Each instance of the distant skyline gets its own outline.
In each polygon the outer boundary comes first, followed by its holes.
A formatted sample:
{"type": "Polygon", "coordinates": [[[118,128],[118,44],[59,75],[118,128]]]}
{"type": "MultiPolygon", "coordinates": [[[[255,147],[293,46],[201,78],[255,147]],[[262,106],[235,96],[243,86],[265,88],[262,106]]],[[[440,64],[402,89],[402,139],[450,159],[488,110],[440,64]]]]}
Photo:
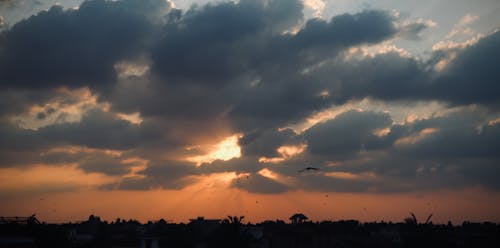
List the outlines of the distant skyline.
{"type": "Polygon", "coordinates": [[[227,215],[245,215],[247,220],[286,219],[294,213],[302,212],[313,220],[356,219],[363,221],[402,221],[410,211],[422,217],[432,213],[437,222],[472,220],[500,221],[500,212],[496,207],[500,202],[500,31],[500,2],[494,0],[470,1],[417,1],[375,0],[371,1],[277,0],[202,1],[130,0],[106,1],[0,0],[0,216],[37,214],[41,220],[59,222],[82,220],[92,213],[111,221],[117,217],[138,219],[142,221],[164,218],[179,222],[201,215],[211,218],[221,218],[227,215]]]}

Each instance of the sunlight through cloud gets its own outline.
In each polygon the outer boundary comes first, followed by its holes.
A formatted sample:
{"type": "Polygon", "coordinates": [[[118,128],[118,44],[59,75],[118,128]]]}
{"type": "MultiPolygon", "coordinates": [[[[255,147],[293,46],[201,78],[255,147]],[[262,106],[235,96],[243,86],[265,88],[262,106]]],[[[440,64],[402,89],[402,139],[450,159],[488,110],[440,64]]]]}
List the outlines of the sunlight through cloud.
{"type": "Polygon", "coordinates": [[[241,156],[241,149],[239,145],[238,146],[238,141],[239,135],[237,134],[226,138],[215,146],[213,150],[207,154],[199,156],[189,157],[187,160],[191,162],[195,162],[198,167],[205,163],[209,164],[217,160],[227,161],[241,156]]]}
{"type": "Polygon", "coordinates": [[[286,146],[282,146],[277,149],[277,151],[280,155],[280,157],[276,157],[272,158],[263,157],[259,158],[259,162],[262,163],[279,163],[284,161],[290,158],[298,155],[305,151],[308,145],[302,144],[294,146],[292,145],[286,146]]]}

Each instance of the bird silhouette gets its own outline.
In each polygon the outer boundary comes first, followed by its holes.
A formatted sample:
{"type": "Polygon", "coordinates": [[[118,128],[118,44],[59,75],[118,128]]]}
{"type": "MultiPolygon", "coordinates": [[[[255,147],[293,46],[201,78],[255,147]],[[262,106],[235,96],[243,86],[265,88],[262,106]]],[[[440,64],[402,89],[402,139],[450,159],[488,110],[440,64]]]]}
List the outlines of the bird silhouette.
{"type": "Polygon", "coordinates": [[[319,168],[313,167],[307,167],[298,171],[300,173],[308,171],[315,171],[319,170],[319,168]]]}

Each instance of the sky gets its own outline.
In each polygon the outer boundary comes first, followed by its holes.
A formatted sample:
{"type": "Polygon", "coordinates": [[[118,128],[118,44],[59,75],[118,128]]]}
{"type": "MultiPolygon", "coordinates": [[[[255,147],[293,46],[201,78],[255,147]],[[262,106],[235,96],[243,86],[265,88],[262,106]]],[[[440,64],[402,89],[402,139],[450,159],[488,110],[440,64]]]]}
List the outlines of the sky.
{"type": "Polygon", "coordinates": [[[462,0],[405,1],[387,0],[250,0],[228,1],[192,0],[85,0],[56,1],[44,0],[0,0],[0,216],[28,216],[35,213],[41,221],[60,222],[84,220],[92,213],[105,219],[132,218],[142,221],[164,219],[175,222],[185,222],[194,217],[223,218],[228,215],[245,215],[248,221],[284,219],[300,211],[315,221],[347,219],[366,221],[402,221],[411,211],[422,218],[432,213],[434,222],[500,221],[500,152],[500,31],[500,2],[493,0],[468,1],[462,0]]]}

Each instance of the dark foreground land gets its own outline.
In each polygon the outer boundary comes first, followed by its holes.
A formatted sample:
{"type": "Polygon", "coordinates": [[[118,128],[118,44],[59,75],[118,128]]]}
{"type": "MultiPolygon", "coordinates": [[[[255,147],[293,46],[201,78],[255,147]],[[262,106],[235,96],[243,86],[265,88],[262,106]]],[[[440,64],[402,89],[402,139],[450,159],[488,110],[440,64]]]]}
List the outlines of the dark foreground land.
{"type": "Polygon", "coordinates": [[[169,247],[354,247],[500,247],[500,223],[475,223],[465,222],[461,225],[436,225],[429,222],[420,224],[415,219],[407,218],[403,223],[361,223],[355,220],[339,221],[308,222],[302,215],[293,215],[289,224],[282,221],[267,221],[257,224],[243,223],[243,217],[230,216],[224,220],[197,218],[186,224],[172,224],[163,220],[142,224],[137,221],[119,219],[109,223],[91,215],[88,220],[79,223],[57,224],[40,223],[34,216],[24,218],[20,217],[0,218],[0,248],[7,247],[104,247],[109,248],[142,247],[146,248],[169,247]]]}

